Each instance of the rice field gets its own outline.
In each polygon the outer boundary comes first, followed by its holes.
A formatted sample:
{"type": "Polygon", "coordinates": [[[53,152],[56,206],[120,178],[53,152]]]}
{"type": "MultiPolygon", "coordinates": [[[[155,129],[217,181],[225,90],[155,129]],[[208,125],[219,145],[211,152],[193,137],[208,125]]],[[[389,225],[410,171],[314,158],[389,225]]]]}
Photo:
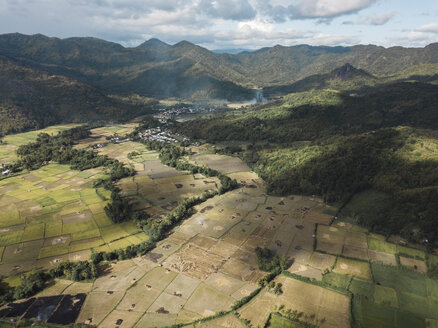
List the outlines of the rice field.
{"type": "MultiPolygon", "coordinates": [[[[438,261],[436,257],[426,254],[424,249],[389,240],[354,224],[348,217],[335,219],[336,209],[323,203],[320,198],[295,195],[276,197],[267,195],[264,182],[237,159],[200,152],[190,160],[209,164],[238,180],[240,188],[215,197],[195,207],[195,214],[180,224],[147,255],[130,260],[108,263],[103,275],[88,284],[58,282],[43,295],[86,293],[87,297],[76,322],[103,327],[161,327],[190,322],[229,310],[233,304],[258,288],[257,282],[265,273],[259,270],[254,250],[257,246],[266,247],[287,258],[290,265],[288,271],[276,277],[275,282],[282,284],[282,293],[278,295],[265,288],[247,304],[237,310],[237,316],[231,314],[191,326],[198,327],[244,327],[243,320],[254,326],[264,326],[270,316],[268,327],[300,327],[304,325],[275,314],[280,310],[297,311],[300,321],[320,327],[350,327],[351,322],[360,327],[432,327],[438,320],[438,282],[427,277],[427,261],[438,261]]],[[[61,165],[51,164],[41,169],[24,175],[0,181],[0,270],[13,273],[18,261],[22,271],[38,264],[48,266],[55,260],[88,258],[90,248],[96,251],[120,248],[146,240],[131,221],[114,226],[104,213],[106,191],[92,188],[92,181],[104,173],[99,170],[74,172],[61,165]]],[[[120,181],[118,185],[135,206],[146,210],[149,214],[159,216],[174,208],[179,200],[217,187],[218,179],[189,174],[165,167],[158,161],[157,154],[134,142],[110,144],[98,150],[103,154],[116,158],[135,168],[138,175],[120,181]],[[127,154],[134,150],[141,154],[131,159],[127,159],[127,154]]],[[[114,130],[93,131],[94,136],[112,135],[114,130]]],[[[82,143],[80,147],[89,147],[96,139],[82,143]]]]}
{"type": "MultiPolygon", "coordinates": [[[[107,217],[103,209],[110,195],[105,189],[93,189],[93,181],[103,175],[103,171],[99,169],[93,169],[81,172],[73,171],[66,165],[50,164],[35,171],[6,179],[0,181],[0,243],[2,250],[0,269],[1,274],[7,275],[21,270],[23,261],[28,264],[47,266],[48,262],[43,259],[53,259],[56,263],[56,257],[60,256],[71,255],[110,243],[114,240],[122,241],[139,232],[135,224],[130,222],[115,226],[107,217]]],[[[126,241],[128,245],[142,242],[132,238],[126,241]]]]}
{"type": "MultiPolygon", "coordinates": [[[[87,259],[91,249],[106,247],[114,249],[144,242],[147,238],[132,221],[115,226],[106,215],[104,210],[111,193],[103,188],[94,189],[93,182],[106,174],[101,168],[86,170],[81,172],[72,170],[67,165],[49,164],[37,170],[0,180],[0,275],[8,275],[27,270],[34,266],[48,267],[61,260],[78,258],[87,259]]],[[[15,150],[21,145],[34,141],[39,133],[55,134],[61,131],[77,126],[76,124],[54,126],[41,130],[6,136],[3,140],[5,144],[0,145],[0,161],[4,163],[15,159],[15,150]]],[[[109,136],[115,133],[123,134],[132,131],[134,125],[105,127],[93,130],[92,138],[109,136]]],[[[126,152],[121,155],[126,160],[126,152]]]]}

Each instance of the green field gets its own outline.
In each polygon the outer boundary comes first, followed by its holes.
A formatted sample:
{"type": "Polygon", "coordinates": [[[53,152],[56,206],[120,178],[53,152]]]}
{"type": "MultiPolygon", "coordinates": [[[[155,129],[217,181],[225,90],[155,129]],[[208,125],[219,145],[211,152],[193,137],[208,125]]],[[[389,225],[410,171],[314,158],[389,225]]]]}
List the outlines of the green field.
{"type": "MultiPolygon", "coordinates": [[[[241,183],[240,188],[210,199],[194,207],[195,214],[182,222],[146,256],[124,261],[107,263],[108,269],[84,289],[88,296],[77,323],[84,323],[91,317],[94,324],[104,327],[113,325],[120,318],[126,327],[185,323],[229,309],[233,303],[257,289],[257,280],[265,274],[258,269],[254,250],[256,246],[264,246],[289,259],[293,265],[275,280],[282,285],[282,293],[276,295],[266,288],[237,312],[239,317],[228,315],[212,321],[211,325],[239,327],[248,319],[253,326],[264,325],[269,317],[268,327],[349,327],[352,322],[354,327],[423,327],[438,320],[438,282],[427,277],[427,264],[438,262],[437,257],[426,253],[421,247],[373,233],[355,224],[352,207],[350,216],[334,219],[337,209],[327,205],[320,198],[295,195],[280,197],[268,196],[264,182],[235,158],[227,164],[227,156],[203,153],[201,146],[192,159],[213,165],[241,183]],[[282,308],[299,314],[299,321],[291,320],[282,312],[275,314],[282,308]]],[[[38,170],[1,180],[0,185],[0,273],[9,274],[16,265],[28,270],[35,265],[49,267],[55,259],[87,259],[90,251],[110,251],[147,241],[147,236],[138,229],[135,222],[114,223],[105,215],[104,207],[110,196],[107,190],[93,188],[93,181],[106,173],[100,169],[73,171],[66,165],[50,164],[38,170]]],[[[174,207],[178,201],[217,187],[218,179],[171,169],[160,163],[156,155],[140,143],[128,142],[124,144],[110,144],[98,151],[136,168],[137,175],[120,180],[118,184],[123,195],[129,197],[135,206],[158,218],[174,207]],[[133,149],[141,154],[132,159],[126,157],[133,149]]],[[[60,292],[56,285],[46,291],[47,295],[60,292]]],[[[113,130],[103,129],[92,132],[111,135],[113,130]]],[[[80,147],[89,147],[95,139],[81,142],[80,147]]],[[[376,195],[371,192],[362,196],[371,199],[376,195]]],[[[364,200],[356,199],[356,208],[364,200]]]]}
{"type": "MultiPolygon", "coordinates": [[[[94,189],[92,182],[103,175],[103,171],[99,169],[92,169],[81,172],[71,170],[67,165],[50,164],[35,171],[1,180],[0,186],[0,245],[3,255],[1,259],[0,270],[2,274],[9,274],[12,267],[1,265],[5,263],[19,265],[24,261],[32,261],[48,259],[69,254],[73,256],[78,252],[99,247],[105,244],[111,245],[112,248],[141,243],[145,238],[129,237],[140,232],[133,223],[127,223],[120,225],[114,225],[107,217],[103,209],[109,197],[108,191],[101,189],[94,189]],[[28,251],[28,243],[33,243],[32,251],[28,251]],[[117,243],[112,242],[117,239],[117,243]]],[[[40,261],[39,264],[46,266],[48,262],[40,261]]]]}
{"type": "Polygon", "coordinates": [[[306,328],[309,326],[304,324],[284,317],[277,313],[272,313],[270,317],[269,321],[266,327],[275,328],[306,328]]]}
{"type": "Polygon", "coordinates": [[[7,135],[3,138],[2,137],[3,144],[0,144],[0,163],[9,163],[16,159],[16,155],[15,152],[18,146],[27,144],[36,140],[39,133],[47,133],[51,135],[54,135],[61,131],[67,130],[80,125],[81,124],[67,124],[65,125],[58,125],[52,126],[39,130],[31,131],[23,133],[7,135]]]}

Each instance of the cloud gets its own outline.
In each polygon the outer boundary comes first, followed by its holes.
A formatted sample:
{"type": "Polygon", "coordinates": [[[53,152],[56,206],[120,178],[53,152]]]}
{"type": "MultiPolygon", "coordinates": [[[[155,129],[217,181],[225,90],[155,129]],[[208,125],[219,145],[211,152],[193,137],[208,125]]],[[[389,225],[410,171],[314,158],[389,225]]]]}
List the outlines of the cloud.
{"type": "Polygon", "coordinates": [[[300,40],[306,37],[310,37],[314,32],[295,29],[289,29],[277,30],[275,25],[265,20],[255,19],[253,20],[239,23],[236,29],[223,30],[214,32],[210,41],[214,41],[214,45],[203,42],[203,45],[209,48],[220,47],[232,47],[259,48],[269,46],[276,44],[290,45],[300,43],[300,40]]]}
{"type": "Polygon", "coordinates": [[[396,14],[396,12],[394,11],[390,11],[382,15],[376,16],[371,17],[371,16],[365,18],[359,21],[359,23],[367,25],[373,25],[378,26],[383,25],[390,21],[396,14]]]}
{"type": "Polygon", "coordinates": [[[415,30],[417,31],[416,32],[436,33],[438,33],[438,23],[432,23],[430,24],[424,25],[415,30]]]}
{"type": "Polygon", "coordinates": [[[246,0],[202,0],[197,7],[203,12],[214,18],[219,18],[227,20],[245,20],[252,19],[256,16],[256,12],[249,2],[246,0]]]}
{"type": "Polygon", "coordinates": [[[331,18],[343,15],[355,13],[372,5],[376,0],[351,0],[347,1],[343,0],[298,0],[297,5],[290,5],[288,8],[292,18],[331,18]]]}
{"type": "Polygon", "coordinates": [[[434,23],[429,23],[413,29],[404,29],[400,30],[401,34],[396,36],[387,38],[390,44],[407,46],[412,47],[423,47],[433,43],[437,43],[438,26],[438,22],[434,23]]]}
{"type": "MultiPolygon", "coordinates": [[[[211,49],[239,47],[254,48],[269,46],[276,44],[291,45],[308,43],[314,45],[348,45],[361,42],[393,44],[384,40],[394,40],[399,32],[401,38],[399,42],[406,45],[417,45],[436,38],[436,27],[433,23],[414,29],[410,28],[407,32],[390,30],[386,27],[379,27],[379,35],[362,31],[352,28],[346,28],[345,24],[382,26],[394,17],[395,11],[386,12],[378,6],[373,7],[376,16],[356,16],[363,10],[385,0],[145,0],[0,0],[0,33],[18,32],[28,34],[40,33],[55,37],[92,36],[120,43],[126,46],[135,46],[147,39],[155,37],[172,44],[185,39],[191,42],[200,44],[211,49]],[[334,18],[345,16],[344,23],[334,18]],[[331,27],[321,26],[321,23],[331,23],[331,27]]],[[[434,14],[435,6],[431,5],[421,8],[434,14]]],[[[393,5],[400,11],[400,16],[406,16],[405,8],[393,5]]]]}
{"type": "Polygon", "coordinates": [[[276,4],[272,1],[260,0],[256,0],[261,11],[270,16],[273,20],[282,22],[288,19],[292,20],[299,19],[317,19],[321,22],[326,22],[336,17],[357,13],[362,10],[369,7],[378,1],[376,0],[306,0],[296,0],[291,4],[276,4]]]}
{"type": "Polygon", "coordinates": [[[380,26],[385,24],[391,20],[396,14],[396,11],[390,11],[381,15],[373,16],[362,17],[355,21],[345,21],[341,24],[346,25],[369,25],[380,26]]]}
{"type": "Polygon", "coordinates": [[[415,31],[411,31],[409,32],[405,32],[401,35],[387,39],[391,44],[412,47],[423,47],[429,44],[436,42],[436,36],[432,33],[423,32],[415,31]]]}
{"type": "Polygon", "coordinates": [[[356,36],[352,35],[334,35],[322,33],[318,33],[310,36],[310,37],[302,39],[302,43],[317,46],[323,45],[326,46],[336,46],[340,45],[345,46],[349,46],[354,45],[360,43],[360,39],[356,36]]]}

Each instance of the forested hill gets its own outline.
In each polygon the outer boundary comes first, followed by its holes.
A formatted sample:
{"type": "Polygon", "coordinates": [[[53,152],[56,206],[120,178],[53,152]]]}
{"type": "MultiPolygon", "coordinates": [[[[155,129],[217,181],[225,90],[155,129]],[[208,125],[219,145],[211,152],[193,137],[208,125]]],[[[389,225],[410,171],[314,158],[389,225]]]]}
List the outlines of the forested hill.
{"type": "Polygon", "coordinates": [[[245,52],[234,55],[215,53],[186,41],[180,42],[174,45],[169,45],[156,39],[152,39],[135,48],[125,48],[118,44],[94,38],[72,38],[66,39],[50,38],[39,34],[30,36],[15,33],[0,35],[0,55],[4,55],[24,61],[33,67],[42,68],[50,72],[74,78],[110,93],[133,93],[160,98],[169,96],[207,98],[219,98],[233,100],[253,98],[253,94],[249,88],[289,84],[315,74],[324,74],[348,63],[377,77],[388,76],[413,66],[438,63],[438,43],[432,44],[424,48],[409,48],[397,47],[387,48],[370,45],[362,45],[350,47],[316,47],[304,45],[287,47],[277,46],[252,52],[245,52]]]}
{"type": "Polygon", "coordinates": [[[64,76],[56,75],[40,70],[33,69],[0,55],[0,135],[22,131],[28,129],[37,128],[62,122],[87,122],[92,120],[119,121],[124,121],[148,112],[151,107],[147,105],[137,106],[108,97],[93,87],[64,76]]]}
{"type": "Polygon", "coordinates": [[[364,70],[355,68],[355,67],[348,63],[335,69],[328,73],[312,75],[301,80],[288,85],[273,86],[264,88],[264,97],[273,97],[280,96],[291,93],[302,92],[317,89],[331,89],[347,91],[363,92],[370,89],[378,84],[382,84],[387,82],[385,78],[377,78],[364,70]]]}
{"type": "Polygon", "coordinates": [[[30,36],[15,33],[11,34],[0,35],[0,54],[20,60],[31,67],[44,70],[54,74],[67,76],[93,86],[105,93],[126,95],[133,94],[157,98],[177,97],[182,98],[244,100],[254,98],[253,91],[238,85],[235,81],[241,80],[241,74],[236,75],[233,71],[227,68],[228,63],[219,61],[216,55],[205,49],[184,41],[172,46],[156,41],[147,42],[138,48],[125,48],[117,44],[94,38],[72,38],[66,39],[50,38],[39,34],[30,36]]]}
{"type": "Polygon", "coordinates": [[[359,222],[373,230],[387,234],[399,234],[418,242],[425,238],[434,242],[438,242],[438,125],[438,85],[415,82],[405,82],[379,87],[365,96],[355,96],[332,90],[315,90],[290,94],[275,102],[241,111],[179,124],[178,129],[185,134],[217,144],[216,150],[238,155],[248,163],[266,182],[270,193],[281,195],[297,194],[320,195],[330,202],[337,202],[340,206],[346,205],[342,213],[356,218],[359,222]]]}
{"type": "Polygon", "coordinates": [[[395,127],[401,125],[407,125],[420,128],[438,129],[438,85],[415,82],[405,82],[392,84],[377,88],[372,92],[364,96],[354,96],[335,90],[314,90],[289,94],[280,100],[248,110],[241,114],[231,114],[193,121],[183,124],[180,128],[193,137],[204,139],[212,142],[230,140],[253,141],[266,141],[278,143],[313,140],[339,134],[348,135],[370,131],[385,127],[395,127]]]}

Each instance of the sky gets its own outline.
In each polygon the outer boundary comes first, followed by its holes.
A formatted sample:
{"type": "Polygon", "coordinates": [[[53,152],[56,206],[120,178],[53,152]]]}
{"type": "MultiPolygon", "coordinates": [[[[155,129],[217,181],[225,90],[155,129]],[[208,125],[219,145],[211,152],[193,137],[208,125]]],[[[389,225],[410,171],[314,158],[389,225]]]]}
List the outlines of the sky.
{"type": "Polygon", "coordinates": [[[235,0],[38,0],[0,0],[0,34],[17,32],[25,34],[33,34],[40,33],[48,36],[62,38],[91,36],[119,43],[127,47],[134,47],[151,38],[157,38],[170,44],[186,40],[210,49],[254,49],[273,46],[278,44],[286,46],[301,44],[337,46],[347,46],[357,44],[374,44],[387,47],[394,46],[419,47],[438,41],[438,0],[235,0]]]}

